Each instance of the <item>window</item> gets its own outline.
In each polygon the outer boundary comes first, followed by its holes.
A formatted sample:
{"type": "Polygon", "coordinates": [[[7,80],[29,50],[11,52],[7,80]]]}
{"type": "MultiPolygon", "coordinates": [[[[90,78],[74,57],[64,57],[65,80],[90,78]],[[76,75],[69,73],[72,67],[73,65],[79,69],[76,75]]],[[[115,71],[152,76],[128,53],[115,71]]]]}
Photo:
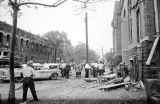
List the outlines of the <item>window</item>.
{"type": "Polygon", "coordinates": [[[35,48],[36,50],[34,51],[38,51],[38,43],[36,43],[35,48]]]}
{"type": "Polygon", "coordinates": [[[23,37],[21,40],[21,48],[23,48],[23,37]]]}
{"type": "Polygon", "coordinates": [[[32,51],[34,48],[34,43],[32,41],[31,46],[32,51]]]}
{"type": "Polygon", "coordinates": [[[28,49],[29,45],[29,40],[26,40],[26,46],[28,49]]]}
{"type": "Polygon", "coordinates": [[[15,41],[15,47],[18,47],[18,38],[16,36],[15,41]]]}
{"type": "Polygon", "coordinates": [[[126,10],[124,10],[123,17],[126,17],[126,10]]]}
{"type": "Polygon", "coordinates": [[[137,21],[136,20],[137,26],[137,42],[140,42],[140,19],[139,8],[136,13],[136,17],[137,21]]]}
{"type": "Polygon", "coordinates": [[[9,61],[6,61],[0,60],[0,68],[4,68],[9,67],[9,61]]]}
{"type": "Polygon", "coordinates": [[[29,61],[28,60],[26,56],[25,58],[25,62],[29,61]]]}
{"type": "Polygon", "coordinates": [[[8,52],[4,52],[3,55],[6,56],[8,55],[8,52]]]}
{"type": "Polygon", "coordinates": [[[2,45],[3,41],[3,34],[4,33],[0,32],[0,42],[2,45]]]}
{"type": "Polygon", "coordinates": [[[7,34],[6,44],[9,48],[10,42],[10,36],[11,35],[7,34]]]}
{"type": "Polygon", "coordinates": [[[42,44],[40,44],[40,53],[42,53],[42,44]]]}
{"type": "Polygon", "coordinates": [[[7,34],[7,40],[5,41],[10,42],[10,36],[11,35],[7,34]]]}
{"type": "Polygon", "coordinates": [[[129,27],[130,25],[129,31],[130,29],[129,38],[129,42],[133,41],[132,40],[132,19],[130,19],[130,22],[129,27]]]}

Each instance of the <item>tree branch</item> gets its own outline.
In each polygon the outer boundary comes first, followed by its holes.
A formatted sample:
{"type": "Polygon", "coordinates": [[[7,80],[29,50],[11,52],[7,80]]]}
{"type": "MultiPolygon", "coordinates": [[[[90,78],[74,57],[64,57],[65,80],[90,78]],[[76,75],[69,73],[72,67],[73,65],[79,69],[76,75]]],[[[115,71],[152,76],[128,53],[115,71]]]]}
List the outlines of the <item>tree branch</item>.
{"type": "Polygon", "coordinates": [[[15,3],[11,0],[9,0],[10,4],[13,5],[15,3]]]}
{"type": "Polygon", "coordinates": [[[83,3],[92,3],[101,2],[102,0],[93,1],[89,0],[84,1],[76,0],[72,0],[75,1],[83,3]]]}
{"type": "Polygon", "coordinates": [[[59,0],[58,1],[51,5],[41,3],[35,2],[30,2],[20,3],[19,6],[26,5],[38,5],[48,7],[56,7],[65,2],[66,1],[68,0],[62,0],[64,1],[59,0]]]}

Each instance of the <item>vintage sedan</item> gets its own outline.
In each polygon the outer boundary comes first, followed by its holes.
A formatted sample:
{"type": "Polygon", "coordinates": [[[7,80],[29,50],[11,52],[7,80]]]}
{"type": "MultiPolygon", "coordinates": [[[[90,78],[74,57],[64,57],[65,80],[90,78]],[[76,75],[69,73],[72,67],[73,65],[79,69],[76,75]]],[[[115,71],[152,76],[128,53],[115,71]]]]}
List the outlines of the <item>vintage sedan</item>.
{"type": "MultiPolygon", "coordinates": [[[[8,80],[10,80],[9,67],[9,59],[7,58],[1,58],[0,61],[0,80],[10,81],[8,80]]],[[[23,81],[23,80],[22,76],[23,78],[22,71],[22,66],[17,62],[15,62],[14,64],[15,66],[14,67],[14,71],[15,75],[14,73],[15,77],[15,81],[17,82],[19,82],[23,81]]]]}
{"type": "MultiPolygon", "coordinates": [[[[47,68],[44,68],[43,65],[42,66],[38,66],[38,67],[37,69],[35,65],[34,68],[35,66],[34,70],[34,74],[33,78],[36,79],[49,79],[56,80],[58,76],[62,75],[61,74],[60,70],[56,69],[52,70],[47,68]]],[[[2,64],[1,62],[0,73],[0,79],[3,80],[8,81],[10,80],[9,69],[8,65],[7,64],[3,65],[2,64]]],[[[17,66],[16,64],[14,69],[15,77],[15,81],[18,82],[22,82],[23,80],[22,68],[26,65],[24,64],[21,66],[19,63],[17,66]]]]}
{"type": "Polygon", "coordinates": [[[61,74],[61,71],[57,69],[52,70],[48,68],[46,68],[41,64],[33,63],[34,69],[34,74],[33,78],[36,79],[49,79],[56,80],[58,76],[62,75],[61,74]]]}
{"type": "MultiPolygon", "coordinates": [[[[35,74],[33,78],[36,79],[47,79],[48,78],[49,79],[56,80],[58,76],[61,76],[61,71],[59,69],[55,69],[53,70],[49,68],[44,67],[44,66],[39,65],[37,66],[33,66],[35,67],[34,70],[35,70],[34,74],[35,74]],[[38,68],[37,69],[37,67],[38,67],[38,68]]],[[[33,65],[34,65],[34,64],[33,63],[33,65]]]]}

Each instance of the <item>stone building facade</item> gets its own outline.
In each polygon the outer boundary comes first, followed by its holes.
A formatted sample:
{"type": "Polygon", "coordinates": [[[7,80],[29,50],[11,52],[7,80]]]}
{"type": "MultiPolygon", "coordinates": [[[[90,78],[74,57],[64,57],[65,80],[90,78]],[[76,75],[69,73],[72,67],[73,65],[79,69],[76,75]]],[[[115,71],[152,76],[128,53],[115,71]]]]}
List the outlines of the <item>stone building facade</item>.
{"type": "MultiPolygon", "coordinates": [[[[15,56],[18,57],[18,61],[22,63],[26,63],[27,61],[32,60],[35,62],[43,63],[48,62],[52,62],[53,54],[52,49],[47,43],[47,39],[45,39],[37,35],[35,35],[29,32],[23,30],[19,28],[18,27],[16,36],[15,51],[15,56]]],[[[0,21],[0,58],[6,56],[4,57],[9,57],[10,48],[11,38],[11,34],[12,26],[4,22],[0,21]]]]}
{"type": "MultiPolygon", "coordinates": [[[[121,33],[122,41],[124,42],[123,38],[124,39],[126,40],[124,44],[122,42],[122,47],[124,46],[126,50],[125,49],[126,53],[128,50],[128,60],[130,63],[130,65],[134,74],[134,77],[136,80],[148,78],[158,78],[159,76],[158,68],[160,67],[160,47],[157,47],[160,45],[159,38],[159,34],[160,14],[160,0],[120,0],[121,10],[121,33]],[[126,44],[128,46],[126,49],[126,44]],[[127,42],[128,39],[128,44],[127,42]]],[[[126,57],[123,54],[123,52],[122,53],[122,57],[126,57]]],[[[123,48],[122,48],[122,52],[123,50],[123,48]]]]}
{"type": "Polygon", "coordinates": [[[129,37],[128,33],[129,35],[129,13],[128,4],[128,0],[123,0],[119,3],[122,4],[120,8],[121,20],[121,32],[122,46],[122,62],[126,64],[129,64],[129,59],[128,48],[129,40],[128,42],[129,37]]]}
{"type": "Polygon", "coordinates": [[[120,27],[121,23],[120,8],[120,2],[118,1],[116,1],[114,7],[114,11],[112,23],[113,31],[113,52],[115,56],[116,64],[117,64],[122,61],[122,46],[121,43],[122,45],[121,36],[121,25],[120,27]]]}

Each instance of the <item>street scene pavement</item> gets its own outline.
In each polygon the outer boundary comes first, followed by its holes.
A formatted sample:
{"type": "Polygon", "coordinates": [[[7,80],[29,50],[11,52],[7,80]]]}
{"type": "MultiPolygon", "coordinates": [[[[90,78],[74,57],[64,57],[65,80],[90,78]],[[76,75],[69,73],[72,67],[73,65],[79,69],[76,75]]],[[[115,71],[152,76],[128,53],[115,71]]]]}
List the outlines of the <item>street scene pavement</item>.
{"type": "MultiPolygon", "coordinates": [[[[82,77],[76,80],[75,73],[72,69],[71,74],[71,75],[69,79],[62,78],[60,77],[56,80],[36,80],[35,82],[35,86],[37,94],[38,97],[40,101],[33,101],[33,98],[29,89],[28,93],[27,100],[26,102],[22,102],[22,93],[23,95],[22,88],[22,83],[16,83],[15,87],[16,91],[15,90],[16,99],[17,103],[26,104],[145,104],[146,102],[146,93],[144,89],[142,89],[138,91],[132,90],[134,89],[126,90],[123,86],[122,88],[118,88],[106,91],[100,90],[99,88],[104,85],[102,84],[100,84],[95,81],[96,82],[86,82],[84,79],[84,75],[85,73],[83,69],[82,73],[82,77]]],[[[9,88],[9,82],[0,82],[0,90],[2,102],[2,104],[5,104],[8,96],[9,88]]],[[[91,73],[90,76],[91,77],[92,77],[91,73]]]]}

